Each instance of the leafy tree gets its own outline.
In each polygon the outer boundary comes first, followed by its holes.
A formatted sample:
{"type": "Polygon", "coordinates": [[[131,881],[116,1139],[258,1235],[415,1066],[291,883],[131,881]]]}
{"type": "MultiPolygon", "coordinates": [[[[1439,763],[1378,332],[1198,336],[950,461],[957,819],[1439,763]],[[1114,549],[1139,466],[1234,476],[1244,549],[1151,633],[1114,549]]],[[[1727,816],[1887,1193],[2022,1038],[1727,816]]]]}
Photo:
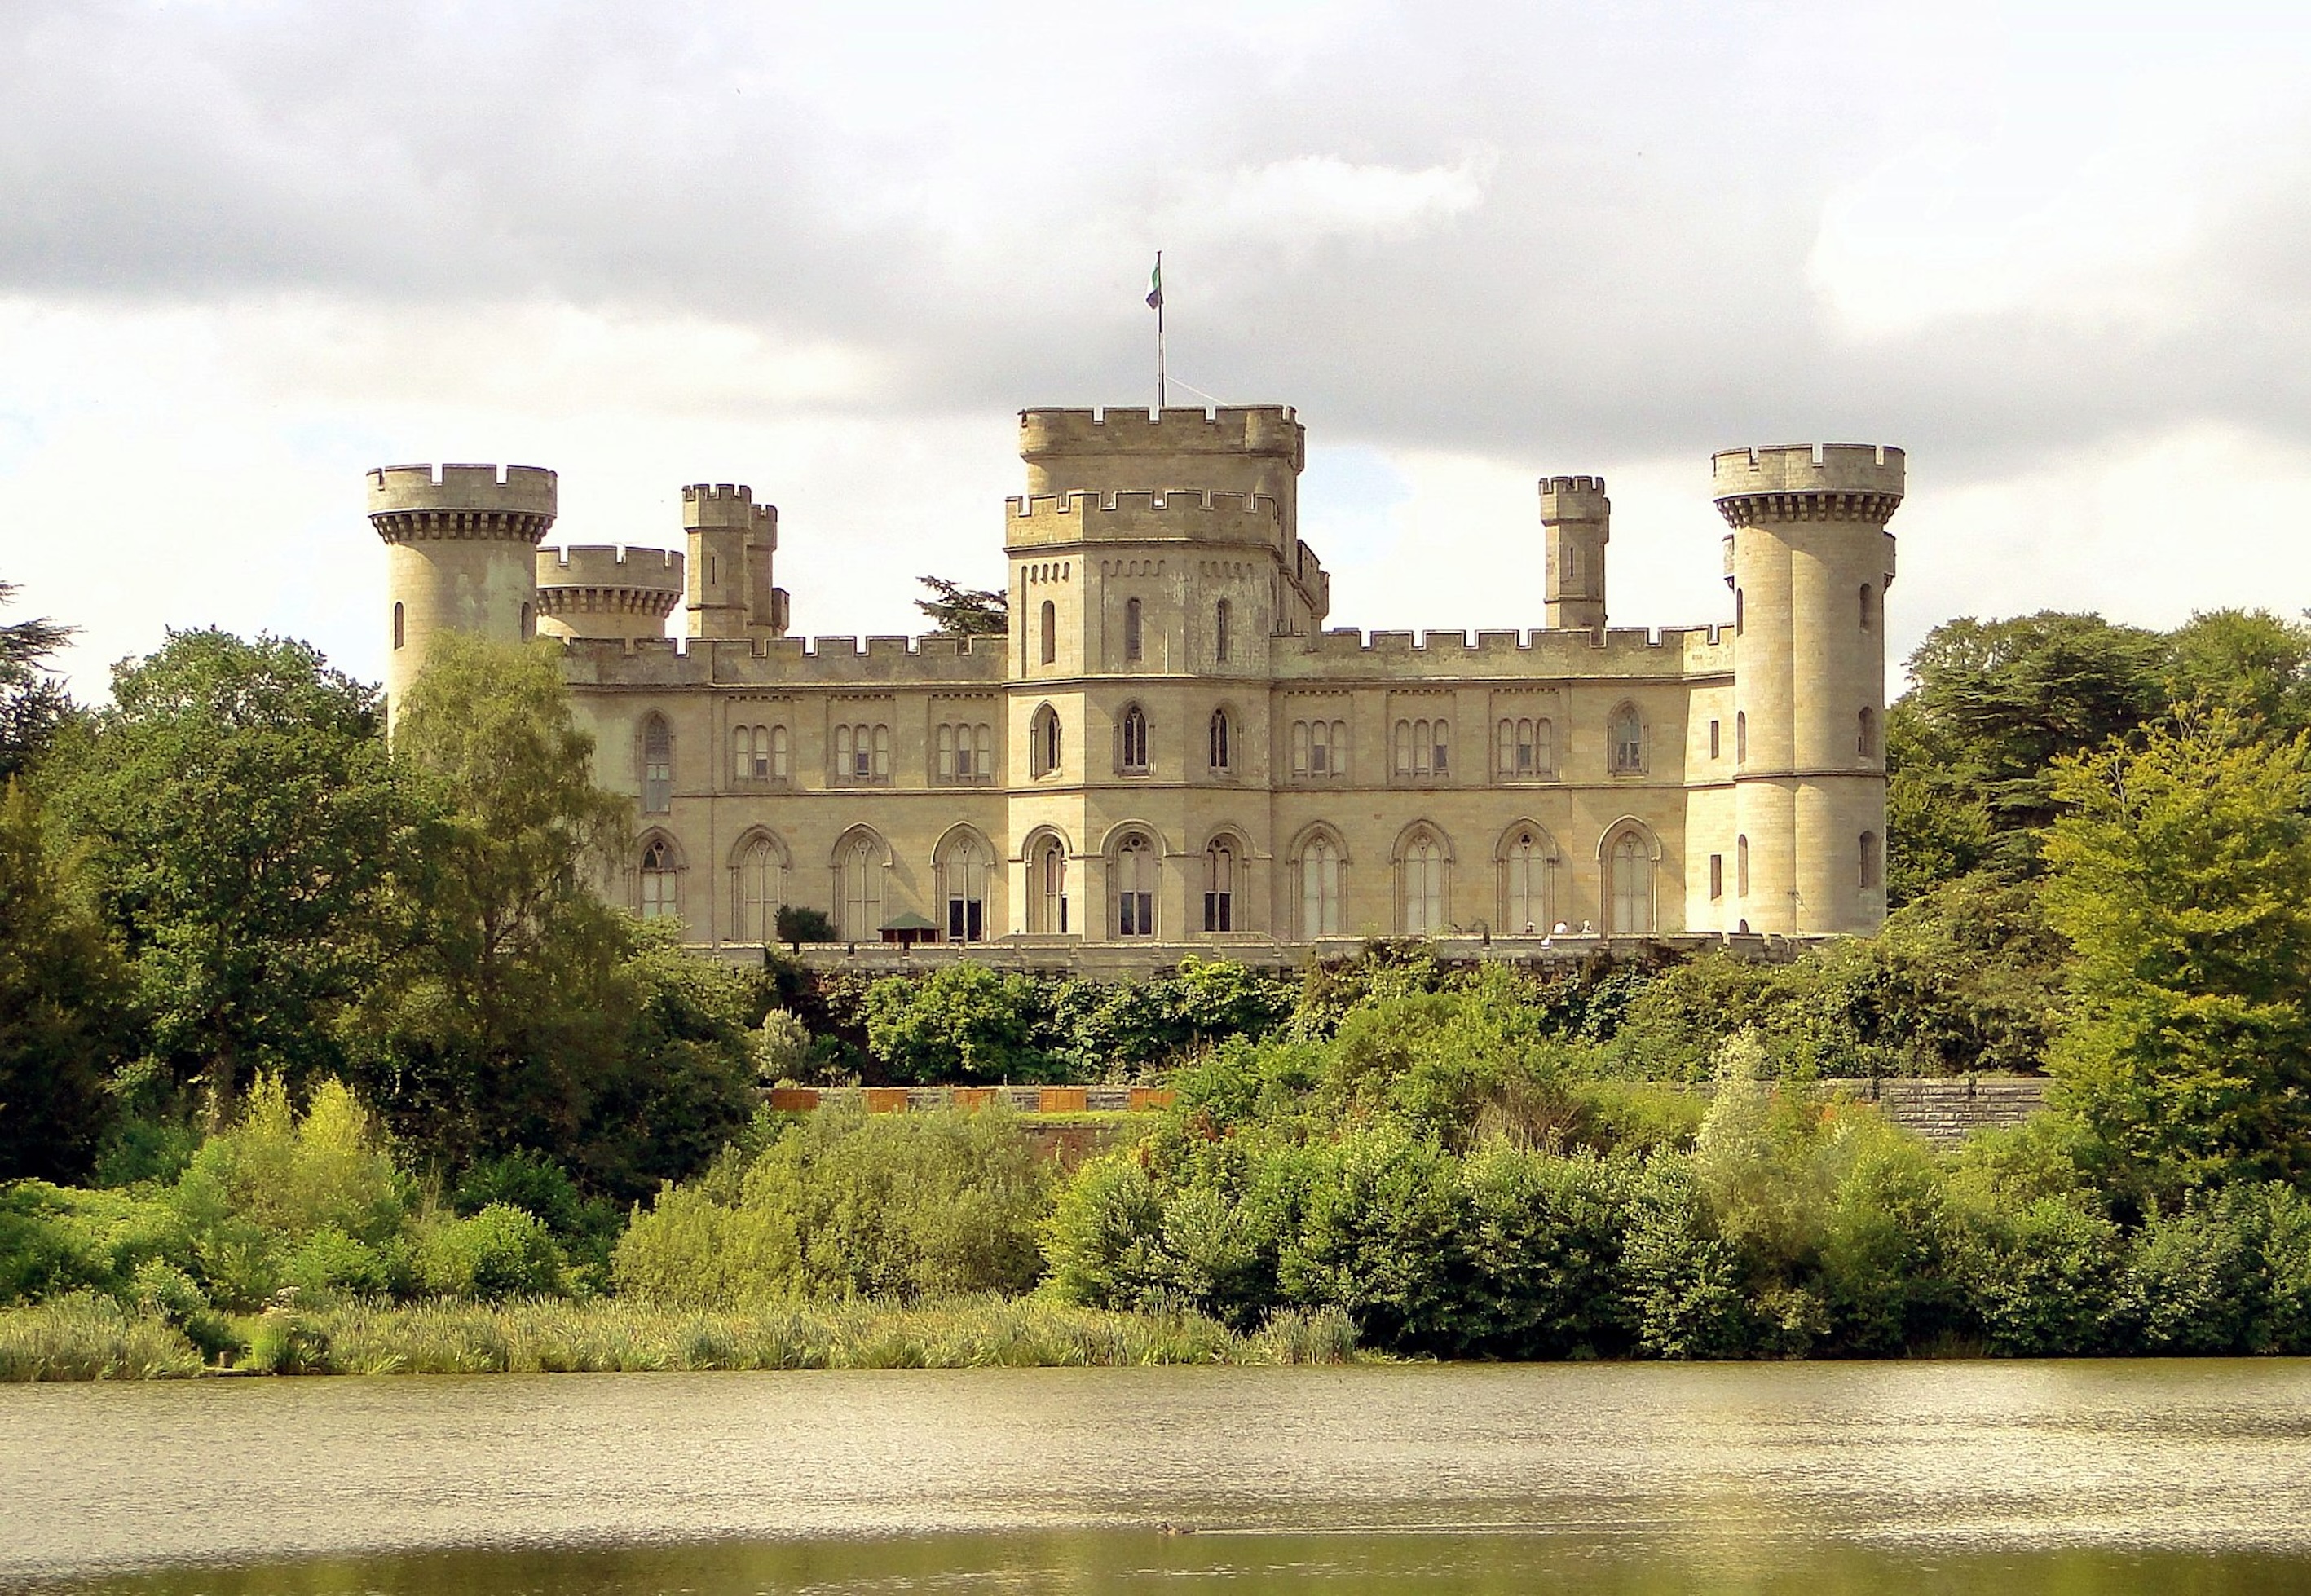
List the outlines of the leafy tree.
{"type": "Polygon", "coordinates": [[[2311,626],[2260,610],[2228,609],[2194,614],[2186,624],[2169,634],[2162,685],[2169,702],[2224,708],[2272,728],[2289,732],[2311,726],[2311,626]]]}
{"type": "MultiPolygon", "coordinates": [[[[71,700],[61,684],[47,671],[45,662],[71,637],[73,630],[43,617],[0,625],[0,783],[25,773],[36,764],[72,712],[71,700]]],[[[0,580],[0,608],[11,603],[17,589],[14,584],[0,580]]]]}
{"type": "Polygon", "coordinates": [[[781,906],[777,912],[775,923],[775,938],[798,950],[802,943],[830,943],[838,939],[828,912],[816,909],[789,904],[781,906]]]}
{"type": "Polygon", "coordinates": [[[2311,735],[2258,738],[2237,715],[2221,710],[2148,735],[2138,748],[2115,747],[2057,763],[2055,793],[2069,807],[2047,842],[2046,916],[2077,950],[2070,978],[2079,1014],[2054,1047],[2053,1069],[2120,1168],[2157,1186],[2191,1186],[2239,1173],[2295,1178],[2311,1169],[2311,735]]]}
{"type": "Polygon", "coordinates": [[[27,1176],[58,1182],[86,1176],[113,1109],[107,1077],[132,1034],[126,972],[97,922],[68,892],[59,870],[45,855],[41,830],[30,797],[12,781],[0,789],[0,1183],[27,1176]]]}
{"type": "Polygon", "coordinates": [[[926,575],[918,580],[931,592],[931,598],[916,600],[916,606],[933,622],[937,632],[966,635],[1001,635],[1008,631],[1007,595],[999,590],[968,589],[947,579],[926,575]]]}
{"type": "Polygon", "coordinates": [[[967,961],[943,967],[925,980],[896,975],[876,981],[867,995],[866,1010],[868,1047],[899,1078],[925,1081],[1040,1080],[1051,1076],[1051,1060],[1036,1043],[1042,1005],[1037,984],[1024,976],[967,961]]]}
{"type": "Polygon", "coordinates": [[[214,630],[173,633],[159,651],[115,668],[112,703],[54,752],[49,819],[80,850],[102,911],[122,938],[159,1056],[206,1086],[213,1125],[222,1121],[240,1079],[258,1068],[283,1071],[295,1082],[342,1070],[340,1022],[379,970],[389,879],[408,860],[406,796],[387,755],[376,691],[335,670],[309,645],[269,637],[249,641],[214,630]]]}

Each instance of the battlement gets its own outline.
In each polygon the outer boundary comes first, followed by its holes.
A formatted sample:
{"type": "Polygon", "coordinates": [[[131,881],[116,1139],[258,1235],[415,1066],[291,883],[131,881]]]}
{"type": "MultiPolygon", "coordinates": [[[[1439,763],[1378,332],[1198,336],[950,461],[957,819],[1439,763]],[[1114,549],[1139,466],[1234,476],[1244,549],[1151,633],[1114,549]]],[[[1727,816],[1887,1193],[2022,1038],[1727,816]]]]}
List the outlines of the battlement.
{"type": "Polygon", "coordinates": [[[371,469],[368,475],[368,514],[378,534],[389,544],[426,537],[497,538],[538,542],[551,527],[557,513],[557,476],[554,471],[534,467],[459,464],[432,465],[415,464],[371,469]]]}
{"type": "Polygon", "coordinates": [[[1604,477],[1586,475],[1559,475],[1539,479],[1539,491],[1543,522],[1606,520],[1609,508],[1604,477]]]}
{"type": "Polygon", "coordinates": [[[1031,462],[1042,456],[1140,454],[1149,455],[1206,454],[1264,455],[1287,459],[1295,472],[1304,464],[1304,432],[1290,406],[1169,408],[1153,413],[1141,408],[1030,409],[1020,412],[1020,454],[1031,462]]]}
{"type": "Polygon", "coordinates": [[[1461,632],[1329,629],[1309,639],[1305,648],[1278,656],[1279,678],[1300,681],[1330,677],[1391,681],[1523,678],[1559,684],[1600,676],[1641,679],[1679,679],[1730,671],[1731,627],[1485,630],[1472,635],[1461,632]]]}
{"type": "Polygon", "coordinates": [[[749,484],[697,484],[683,487],[685,529],[736,528],[768,535],[775,545],[777,513],[775,506],[754,504],[749,484]]]}
{"type": "Polygon", "coordinates": [[[1275,542],[1281,513],[1277,500],[1264,494],[1173,488],[1167,492],[1138,491],[1112,493],[1074,492],[1046,495],[1015,496],[1007,500],[1007,545],[1090,540],[1158,539],[1184,541],[1275,542]]]}
{"type": "Polygon", "coordinates": [[[597,688],[701,688],[792,691],[953,686],[981,690],[999,689],[1005,680],[1008,639],[1001,634],[970,636],[934,633],[914,638],[901,636],[764,637],[743,639],[575,637],[563,643],[572,684],[597,688]]]}
{"type": "Polygon", "coordinates": [[[1906,488],[1904,451],[1883,445],[1794,445],[1720,451],[1712,459],[1715,501],[1730,524],[1742,526],[1776,519],[1885,521],[1898,506],[1906,488]]]}
{"type": "Polygon", "coordinates": [[[583,545],[561,548],[540,548],[536,553],[536,576],[541,597],[555,589],[604,589],[668,593],[678,599],[684,589],[685,560],[682,553],[665,549],[606,545],[583,545]]]}

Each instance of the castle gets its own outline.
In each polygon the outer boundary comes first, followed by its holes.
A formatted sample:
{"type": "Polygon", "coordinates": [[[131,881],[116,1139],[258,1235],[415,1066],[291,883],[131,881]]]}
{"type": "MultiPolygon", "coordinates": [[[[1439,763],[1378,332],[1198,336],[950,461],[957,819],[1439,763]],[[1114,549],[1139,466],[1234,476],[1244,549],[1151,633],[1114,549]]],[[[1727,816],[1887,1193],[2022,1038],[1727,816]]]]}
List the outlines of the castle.
{"type": "Polygon", "coordinates": [[[1612,938],[1812,937],[1871,931],[1884,918],[1884,594],[1896,567],[1888,522],[1905,491],[1902,452],[1868,445],[1732,449],[1713,458],[1731,623],[1656,632],[1606,625],[1609,505],[1602,478],[1557,475],[1539,483],[1545,627],[1478,634],[1328,630],[1329,577],[1296,526],[1305,432],[1289,407],[1022,412],[1026,493],[1007,503],[1007,635],[793,638],[787,594],[772,581],[779,518],[741,484],[685,488],[685,550],[539,547],[556,515],[555,474],[529,467],[394,467],[369,474],[369,515],[389,554],[389,702],[407,687],[439,629],[560,638],[576,709],[597,737],[597,780],[635,799],[639,831],[612,892],[643,917],[677,916],[693,946],[745,950],[774,939],[781,905],[824,910],[846,944],[960,944],[1038,967],[1156,964],[1192,950],[1273,960],[1333,938],[1466,935],[1537,941],[1558,926],[1612,938]]]}

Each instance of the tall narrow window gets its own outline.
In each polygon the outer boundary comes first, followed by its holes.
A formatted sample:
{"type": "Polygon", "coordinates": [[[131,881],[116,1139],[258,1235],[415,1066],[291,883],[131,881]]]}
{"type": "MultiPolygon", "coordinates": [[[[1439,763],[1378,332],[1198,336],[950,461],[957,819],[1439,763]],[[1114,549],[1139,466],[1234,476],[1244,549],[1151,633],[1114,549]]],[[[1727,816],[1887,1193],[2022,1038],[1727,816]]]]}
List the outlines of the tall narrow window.
{"type": "Polygon", "coordinates": [[[1038,708],[1031,723],[1030,734],[1031,775],[1041,777],[1055,772],[1060,768],[1061,750],[1061,732],[1058,713],[1052,706],[1047,704],[1038,708]]]}
{"type": "Polygon", "coordinates": [[[1416,838],[1407,848],[1400,868],[1401,923],[1406,935],[1431,936],[1443,929],[1445,859],[1442,847],[1433,839],[1424,834],[1416,838]]]}
{"type": "Polygon", "coordinates": [[[1118,934],[1122,937],[1152,937],[1155,933],[1153,908],[1156,867],[1150,846],[1145,837],[1135,836],[1126,840],[1117,852],[1115,863],[1115,885],[1118,934]]]}
{"type": "Polygon", "coordinates": [[[1068,928],[1067,885],[1067,856],[1065,847],[1057,838],[1051,838],[1039,846],[1035,857],[1035,891],[1030,929],[1043,934],[1067,934],[1068,928]]]}
{"type": "Polygon", "coordinates": [[[1305,938],[1342,935],[1344,920],[1344,863],[1339,848],[1329,836],[1320,834],[1307,842],[1300,859],[1301,910],[1301,936],[1305,938]]]}
{"type": "Polygon", "coordinates": [[[1738,587],[1734,589],[1736,605],[1735,624],[1737,636],[1744,632],[1745,606],[1743,590],[1738,587]]]}
{"type": "Polygon", "coordinates": [[[1653,861],[1643,839],[1634,832],[1624,832],[1609,850],[1608,861],[1608,933],[1618,936],[1651,935],[1653,929],[1653,861]]]}
{"type": "Polygon", "coordinates": [[[404,603],[397,601],[393,605],[392,622],[392,647],[397,650],[404,648],[406,640],[405,624],[406,621],[404,603]]]}
{"type": "Polygon", "coordinates": [[[653,715],[646,724],[643,741],[642,807],[644,813],[661,814],[670,812],[672,789],[672,735],[665,719],[653,715]]]}
{"type": "Polygon", "coordinates": [[[770,743],[770,764],[769,774],[772,780],[784,781],[790,776],[789,732],[783,725],[771,728],[770,743]]]}
{"type": "Polygon", "coordinates": [[[842,934],[847,941],[855,942],[876,940],[884,916],[883,868],[876,841],[861,834],[845,846],[839,868],[842,880],[842,934]]]}
{"type": "Polygon", "coordinates": [[[870,779],[876,781],[887,781],[891,775],[892,740],[891,728],[887,724],[877,724],[872,728],[872,761],[869,772],[870,779]]]}
{"type": "Polygon", "coordinates": [[[1413,773],[1413,727],[1409,720],[1400,720],[1394,724],[1394,772],[1399,778],[1408,777],[1413,773]]]}
{"type": "Polygon", "coordinates": [[[1749,895],[1750,880],[1749,861],[1749,843],[1746,835],[1737,836],[1736,851],[1736,895],[1743,900],[1749,895]]]}
{"type": "Polygon", "coordinates": [[[1306,777],[1313,773],[1313,742],[1310,722],[1295,721],[1292,730],[1292,770],[1295,777],[1306,777]]]}
{"type": "Polygon", "coordinates": [[[972,776],[974,781],[986,781],[992,779],[992,760],[994,742],[991,724],[978,723],[973,749],[972,776]]]}
{"type": "Polygon", "coordinates": [[[1644,767],[1643,726],[1641,717],[1634,705],[1623,705],[1613,713],[1609,730],[1609,768],[1613,774],[1640,773],[1644,767]]]}
{"type": "Polygon", "coordinates": [[[652,920],[674,917],[677,912],[677,876],[670,847],[664,838],[653,838],[645,847],[641,859],[639,911],[642,920],[652,920]]]}
{"type": "Polygon", "coordinates": [[[532,606],[527,603],[520,605],[519,622],[519,635],[524,641],[530,639],[533,634],[533,615],[532,606]]]}
{"type": "Polygon", "coordinates": [[[949,942],[975,943],[985,940],[984,905],[987,859],[974,839],[964,837],[950,850],[943,868],[946,920],[946,934],[949,942]]]}
{"type": "Polygon", "coordinates": [[[1877,597],[1871,584],[1862,584],[1859,589],[1859,618],[1861,630],[1867,632],[1874,630],[1876,623],[1877,597]]]}
{"type": "Polygon", "coordinates": [[[1883,887],[1883,864],[1880,841],[1875,833],[1866,832],[1861,834],[1859,841],[1860,885],[1863,890],[1876,890],[1883,887]]]}
{"type": "Polygon", "coordinates": [[[1126,601],[1124,618],[1124,654],[1127,661],[1141,661],[1144,658],[1143,606],[1140,598],[1133,597],[1126,601]]]}
{"type": "Polygon", "coordinates": [[[1040,641],[1039,646],[1040,662],[1048,665],[1055,663],[1057,651],[1056,609],[1054,602],[1047,599],[1042,603],[1039,614],[1040,641]]]}
{"type": "Polygon", "coordinates": [[[1723,858],[1722,854],[1711,854],[1709,858],[1709,896],[1713,901],[1722,899],[1723,893],[1723,858]]]}
{"type": "Polygon", "coordinates": [[[1233,909],[1235,862],[1232,849],[1225,842],[1215,841],[1207,851],[1207,883],[1204,896],[1204,929],[1208,932],[1234,931],[1233,909]]]}
{"type": "Polygon", "coordinates": [[[733,870],[733,938],[743,944],[766,943],[775,938],[777,915],[782,895],[781,890],[781,869],[779,856],[769,840],[759,836],[745,846],[733,870]]]}
{"type": "Polygon", "coordinates": [[[1450,723],[1442,718],[1432,723],[1430,749],[1433,774],[1441,779],[1449,775],[1450,759],[1450,723]]]}
{"type": "MultiPolygon", "coordinates": [[[[957,779],[956,727],[951,723],[943,723],[937,727],[936,735],[935,779],[942,782],[955,782],[957,779]]],[[[963,757],[967,761],[968,752],[966,747],[963,757]]]]}
{"type": "Polygon", "coordinates": [[[1228,661],[1231,654],[1232,607],[1231,601],[1222,597],[1217,603],[1215,612],[1215,658],[1221,663],[1228,661]]]}
{"type": "Polygon", "coordinates": [[[1231,728],[1227,712],[1224,709],[1214,711],[1210,720],[1208,730],[1210,768],[1217,772],[1231,770],[1231,728]]]}
{"type": "Polygon", "coordinates": [[[1857,755],[1863,760],[1874,759],[1878,753],[1878,740],[1875,711],[1868,706],[1859,711],[1857,720],[1857,755]]]}
{"type": "Polygon", "coordinates": [[[1532,831],[1521,830],[1510,842],[1503,856],[1503,930],[1510,935],[1530,935],[1547,929],[1551,921],[1548,897],[1548,852],[1545,842],[1532,831]]]}
{"type": "Polygon", "coordinates": [[[1713,718],[1708,724],[1708,737],[1709,759],[1715,760],[1721,757],[1721,720],[1713,718]]]}
{"type": "Polygon", "coordinates": [[[1124,773],[1145,774],[1149,767],[1147,718],[1138,705],[1135,704],[1127,708],[1121,725],[1120,766],[1124,773]]]}
{"type": "Polygon", "coordinates": [[[1735,733],[1735,754],[1737,764],[1746,763],[1747,757],[1747,737],[1746,711],[1737,711],[1735,733]]]}
{"type": "Polygon", "coordinates": [[[754,766],[752,727],[740,726],[732,728],[733,768],[733,780],[742,781],[754,779],[754,766]]]}

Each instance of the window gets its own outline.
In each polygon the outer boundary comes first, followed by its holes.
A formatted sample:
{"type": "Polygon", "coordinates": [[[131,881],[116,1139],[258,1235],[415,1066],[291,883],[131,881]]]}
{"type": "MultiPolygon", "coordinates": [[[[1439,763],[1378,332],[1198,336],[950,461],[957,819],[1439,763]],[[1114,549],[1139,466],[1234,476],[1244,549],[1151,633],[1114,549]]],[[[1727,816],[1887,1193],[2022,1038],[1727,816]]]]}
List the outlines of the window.
{"type": "Polygon", "coordinates": [[[405,621],[405,607],[402,602],[397,601],[393,605],[392,620],[392,647],[397,650],[403,649],[406,641],[405,621]]]}
{"type": "Polygon", "coordinates": [[[1338,936],[1343,932],[1345,872],[1343,857],[1338,845],[1330,836],[1320,833],[1306,843],[1300,859],[1301,911],[1300,927],[1303,938],[1338,936]]]}
{"type": "Polygon", "coordinates": [[[1124,653],[1126,660],[1136,662],[1144,659],[1144,630],[1142,601],[1137,597],[1127,599],[1124,616],[1124,653]]]}
{"type": "Polygon", "coordinates": [[[993,742],[991,727],[984,723],[952,722],[937,726],[934,740],[934,780],[940,783],[973,783],[991,780],[993,742]]]}
{"type": "Polygon", "coordinates": [[[533,636],[533,615],[532,607],[528,602],[520,605],[519,621],[519,637],[526,641],[533,636]]]}
{"type": "Polygon", "coordinates": [[[1231,728],[1227,711],[1223,709],[1215,711],[1208,725],[1209,766],[1215,772],[1232,770],[1231,754],[1231,728]]]}
{"type": "Polygon", "coordinates": [[[1876,623],[1877,597],[1871,584],[1862,584],[1859,589],[1859,621],[1861,630],[1866,632],[1874,630],[1876,623]]]}
{"type": "Polygon", "coordinates": [[[876,940],[884,916],[884,872],[878,843],[871,834],[860,834],[844,845],[838,862],[841,885],[841,934],[849,942],[876,940]]]}
{"type": "Polygon", "coordinates": [[[1744,899],[1749,895],[1750,876],[1749,867],[1749,845],[1746,835],[1737,837],[1736,852],[1736,893],[1738,897],[1744,899]]]}
{"type": "Polygon", "coordinates": [[[782,725],[771,728],[771,762],[770,779],[783,782],[790,778],[789,733],[786,728],[782,725]]]}
{"type": "Polygon", "coordinates": [[[665,719],[653,715],[645,725],[643,742],[642,806],[643,813],[662,814],[670,812],[672,789],[672,736],[665,719]]]}
{"type": "Polygon", "coordinates": [[[1708,724],[1708,737],[1709,757],[1713,761],[1721,757],[1721,721],[1713,718],[1708,724]]]}
{"type": "Polygon", "coordinates": [[[837,781],[848,784],[888,782],[891,772],[891,731],[887,724],[839,724],[835,728],[834,772],[837,781]]]}
{"type": "Polygon", "coordinates": [[[1874,759],[1878,753],[1878,741],[1875,711],[1865,706],[1859,712],[1857,720],[1857,756],[1864,760],[1874,759]]]}
{"type": "Polygon", "coordinates": [[[1293,728],[1293,774],[1299,779],[1333,779],[1346,775],[1347,722],[1321,720],[1295,722],[1293,728]]]}
{"type": "Polygon", "coordinates": [[[782,863],[770,839],[757,836],[742,848],[733,867],[733,940],[742,943],[766,943],[775,938],[777,916],[782,897],[782,863]]]}
{"type": "Polygon", "coordinates": [[[1618,936],[1650,935],[1653,929],[1653,861],[1644,839],[1633,831],[1624,832],[1610,846],[1608,855],[1608,934],[1618,936]]]}
{"type": "Polygon", "coordinates": [[[1155,930],[1153,910],[1156,866],[1150,846],[1146,837],[1135,835],[1122,842],[1115,859],[1115,884],[1118,934],[1122,937],[1153,937],[1155,930]]]}
{"type": "Polygon", "coordinates": [[[1879,837],[1872,832],[1861,833],[1859,841],[1860,885],[1864,890],[1878,890],[1883,887],[1883,869],[1881,846],[1879,837]]]}
{"type": "Polygon", "coordinates": [[[1736,721],[1736,763],[1745,763],[1747,758],[1747,739],[1746,711],[1737,711],[1736,721]]]}
{"type": "Polygon", "coordinates": [[[1057,650],[1056,630],[1056,610],[1054,602],[1047,599],[1042,603],[1039,614],[1040,640],[1039,646],[1040,663],[1047,665],[1055,663],[1057,650]]]}
{"type": "Polygon", "coordinates": [[[947,941],[960,943],[979,943],[986,938],[984,903],[988,856],[976,839],[965,835],[952,845],[941,865],[941,885],[945,905],[945,932],[947,941]]]}
{"type": "Polygon", "coordinates": [[[732,732],[734,779],[739,781],[785,781],[789,778],[787,730],[784,727],[736,726],[732,732]]]}
{"type": "Polygon", "coordinates": [[[639,912],[643,920],[672,918],[677,913],[677,875],[670,845],[664,838],[653,838],[644,848],[641,859],[639,912]]]}
{"type": "Polygon", "coordinates": [[[1744,616],[1745,606],[1743,590],[1738,587],[1734,589],[1736,604],[1735,625],[1737,636],[1744,632],[1744,616]]]}
{"type": "Polygon", "coordinates": [[[1060,722],[1056,710],[1048,703],[1038,708],[1031,723],[1031,773],[1038,778],[1055,773],[1060,768],[1062,748],[1060,722]]]}
{"type": "Polygon", "coordinates": [[[1215,658],[1220,662],[1229,661],[1231,652],[1232,607],[1230,600],[1222,597],[1217,603],[1215,610],[1215,658]]]}
{"type": "Polygon", "coordinates": [[[1232,848],[1225,841],[1214,841],[1207,850],[1207,885],[1204,895],[1204,929],[1208,932],[1233,931],[1233,898],[1236,861],[1232,848]]]}
{"type": "Polygon", "coordinates": [[[1547,776],[1553,763],[1553,730],[1548,720],[1519,719],[1502,719],[1497,725],[1496,758],[1499,777],[1504,780],[1530,780],[1547,776]]]}
{"type": "Polygon", "coordinates": [[[1723,893],[1723,855],[1713,853],[1709,858],[1709,896],[1714,901],[1722,899],[1723,893]]]}
{"type": "Polygon", "coordinates": [[[1552,919],[1548,894],[1549,849],[1543,835],[1530,829],[1520,829],[1510,840],[1502,858],[1503,931],[1508,935],[1530,935],[1548,929],[1552,919]]]}
{"type": "Polygon", "coordinates": [[[1049,838],[1038,845],[1033,853],[1035,890],[1031,899],[1030,931],[1044,934],[1067,934],[1068,928],[1067,885],[1067,855],[1064,844],[1056,838],[1049,838]]]}
{"type": "Polygon", "coordinates": [[[1149,768],[1148,733],[1147,717],[1138,705],[1133,704],[1126,709],[1120,728],[1119,768],[1125,774],[1146,774],[1149,768]]]}
{"type": "Polygon", "coordinates": [[[1635,706],[1624,704],[1613,713],[1609,728],[1609,754],[1610,772],[1617,774],[1641,773],[1644,767],[1644,741],[1642,720],[1635,706]]]}
{"type": "Polygon", "coordinates": [[[1401,927],[1407,935],[1434,935],[1444,929],[1445,873],[1446,864],[1443,848],[1434,837],[1424,834],[1416,837],[1406,850],[1401,864],[1401,927]]]}
{"type": "Polygon", "coordinates": [[[1440,778],[1449,774],[1450,723],[1443,720],[1398,720],[1395,728],[1396,776],[1413,779],[1440,778]]]}
{"type": "Polygon", "coordinates": [[[1567,539],[1564,545],[1564,575],[1563,590],[1567,597],[1577,596],[1583,592],[1583,575],[1582,551],[1578,544],[1567,539]]]}

